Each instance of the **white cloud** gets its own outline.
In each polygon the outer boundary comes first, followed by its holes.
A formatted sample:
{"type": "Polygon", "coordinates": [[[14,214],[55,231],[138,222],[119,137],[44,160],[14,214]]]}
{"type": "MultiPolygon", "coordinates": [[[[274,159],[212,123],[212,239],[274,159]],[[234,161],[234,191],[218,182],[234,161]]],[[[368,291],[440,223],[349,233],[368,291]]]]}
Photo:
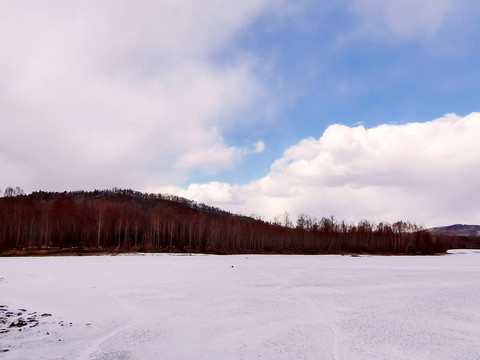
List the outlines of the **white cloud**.
{"type": "Polygon", "coordinates": [[[421,1],[409,0],[396,0],[392,1],[374,0],[356,0],[350,2],[350,9],[359,17],[360,23],[360,28],[355,30],[360,32],[355,36],[360,36],[367,35],[377,37],[385,37],[389,38],[394,37],[406,40],[427,40],[436,35],[450,18],[455,9],[456,2],[452,0],[425,0],[421,1]]]}
{"type": "Polygon", "coordinates": [[[182,169],[187,169],[200,168],[205,172],[213,172],[216,168],[221,167],[227,168],[233,165],[234,162],[244,156],[249,154],[262,153],[265,148],[265,144],[261,141],[254,143],[250,148],[244,147],[226,147],[223,143],[223,139],[216,129],[212,128],[211,131],[214,134],[211,136],[213,145],[211,146],[198,149],[194,149],[190,152],[182,155],[175,164],[176,167],[182,169]]]}
{"type": "Polygon", "coordinates": [[[234,127],[231,119],[244,111],[262,107],[261,103],[268,103],[266,91],[253,74],[256,58],[237,53],[230,45],[236,33],[272,5],[269,0],[249,0],[240,2],[208,1],[108,2],[84,1],[68,4],[62,1],[25,1],[2,3],[0,14],[0,172],[0,183],[23,186],[26,190],[105,187],[115,186],[132,187],[177,183],[196,166],[212,171],[228,167],[246,152],[224,143],[221,129],[234,127]],[[231,59],[228,65],[214,65],[210,58],[219,51],[229,52],[231,59]]]}
{"type": "Polygon", "coordinates": [[[317,217],[333,215],[351,220],[366,218],[378,221],[410,220],[429,226],[459,222],[468,223],[480,223],[480,216],[478,180],[480,176],[480,113],[473,113],[463,118],[452,114],[429,122],[400,125],[383,125],[369,129],[339,125],[331,125],[319,139],[308,138],[287,149],[281,158],[274,162],[268,175],[245,185],[237,186],[216,182],[190,185],[187,189],[167,189],[183,196],[246,214],[257,213],[271,218],[286,211],[295,214],[305,212],[317,217]]]}
{"type": "Polygon", "coordinates": [[[255,143],[254,146],[253,152],[256,153],[260,153],[264,152],[264,151],[266,147],[264,142],[263,141],[259,141],[255,143]]]}
{"type": "Polygon", "coordinates": [[[243,149],[232,147],[225,147],[220,140],[219,142],[215,143],[210,147],[206,147],[198,149],[194,149],[188,153],[182,154],[175,165],[178,168],[183,169],[202,168],[203,171],[213,171],[219,167],[227,167],[232,165],[233,160],[240,158],[243,154],[243,149]]]}

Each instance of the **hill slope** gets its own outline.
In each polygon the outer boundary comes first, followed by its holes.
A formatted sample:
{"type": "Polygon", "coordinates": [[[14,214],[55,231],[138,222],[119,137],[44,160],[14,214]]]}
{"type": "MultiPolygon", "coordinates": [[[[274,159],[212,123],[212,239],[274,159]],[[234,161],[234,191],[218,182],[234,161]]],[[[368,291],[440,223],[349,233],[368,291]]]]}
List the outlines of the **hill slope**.
{"type": "Polygon", "coordinates": [[[476,237],[480,236],[480,225],[473,225],[456,224],[448,226],[437,227],[429,229],[431,232],[451,236],[459,236],[476,237]]]}
{"type": "Polygon", "coordinates": [[[445,252],[447,248],[439,236],[422,230],[416,225],[400,221],[393,224],[383,223],[376,225],[364,219],[356,225],[337,221],[333,218],[316,219],[305,215],[298,216],[295,227],[290,221],[285,225],[271,223],[245,216],[237,215],[183,198],[159,194],[145,194],[129,190],[109,190],[88,192],[80,191],[67,193],[41,192],[13,197],[0,198],[0,252],[25,251],[30,249],[56,251],[67,249],[80,252],[105,251],[121,252],[130,251],[208,252],[213,253],[260,253],[264,252],[313,254],[342,253],[421,254],[445,252]]]}

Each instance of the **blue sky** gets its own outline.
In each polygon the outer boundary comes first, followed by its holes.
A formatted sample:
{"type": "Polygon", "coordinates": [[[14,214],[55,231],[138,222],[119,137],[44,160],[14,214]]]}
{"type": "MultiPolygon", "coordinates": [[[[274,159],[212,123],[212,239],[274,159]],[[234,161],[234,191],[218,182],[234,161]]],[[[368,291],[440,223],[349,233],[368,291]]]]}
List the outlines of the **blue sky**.
{"type": "MultiPolygon", "coordinates": [[[[252,173],[260,176],[267,171],[270,163],[280,155],[286,147],[310,136],[319,137],[330,124],[339,123],[352,126],[359,124],[371,127],[386,123],[397,124],[428,121],[452,112],[463,116],[477,110],[480,101],[479,82],[480,34],[474,13],[480,9],[478,3],[464,1],[451,6],[438,14],[439,22],[432,30],[429,24],[421,24],[421,18],[408,25],[409,18],[398,20],[404,22],[404,28],[392,29],[387,22],[377,21],[370,32],[362,33],[367,21],[351,9],[348,2],[337,2],[327,6],[312,2],[301,2],[290,16],[280,18],[271,13],[261,16],[238,34],[234,42],[235,46],[213,59],[221,64],[230,62],[229,52],[247,51],[254,54],[260,63],[257,75],[273,94],[278,95],[280,102],[274,121],[258,128],[259,121],[252,127],[236,128],[224,135],[229,142],[239,145],[255,136],[262,138],[268,146],[265,152],[253,161],[246,159],[240,165],[245,171],[236,170],[209,178],[238,182],[250,181],[252,173]]],[[[413,13],[418,4],[404,2],[413,13]]],[[[435,3],[427,2],[427,7],[435,3]]]]}
{"type": "Polygon", "coordinates": [[[265,0],[184,2],[171,1],[98,3],[90,0],[71,5],[52,0],[41,4],[26,0],[0,3],[0,127],[0,188],[19,185],[28,192],[41,189],[55,191],[119,187],[158,192],[170,192],[245,214],[255,213],[268,219],[287,211],[294,217],[301,212],[357,220],[363,217],[391,221],[402,218],[428,225],[462,222],[480,223],[480,210],[474,200],[480,195],[476,181],[480,176],[479,123],[480,3],[472,0],[397,0],[277,1],[265,0]]]}

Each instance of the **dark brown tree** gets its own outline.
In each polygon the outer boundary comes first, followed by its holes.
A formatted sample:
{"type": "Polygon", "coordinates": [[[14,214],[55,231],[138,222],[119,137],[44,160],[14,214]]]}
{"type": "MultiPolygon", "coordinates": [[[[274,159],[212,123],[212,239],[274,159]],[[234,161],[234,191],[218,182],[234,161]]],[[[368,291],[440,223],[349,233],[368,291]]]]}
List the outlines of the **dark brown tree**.
{"type": "Polygon", "coordinates": [[[86,252],[111,251],[115,252],[136,251],[177,251],[223,253],[301,253],[306,254],[343,253],[422,254],[444,252],[447,247],[444,241],[411,223],[400,221],[392,225],[382,222],[377,225],[367,220],[362,220],[357,224],[339,223],[334,217],[312,218],[306,214],[301,214],[293,225],[288,213],[284,213],[282,226],[278,217],[271,223],[260,218],[235,215],[217,208],[175,196],[158,194],[146,194],[130,190],[116,189],[88,192],[83,191],[58,193],[36,192],[26,196],[17,190],[7,191],[11,196],[0,198],[0,252],[7,253],[13,250],[27,251],[31,249],[86,252]]]}

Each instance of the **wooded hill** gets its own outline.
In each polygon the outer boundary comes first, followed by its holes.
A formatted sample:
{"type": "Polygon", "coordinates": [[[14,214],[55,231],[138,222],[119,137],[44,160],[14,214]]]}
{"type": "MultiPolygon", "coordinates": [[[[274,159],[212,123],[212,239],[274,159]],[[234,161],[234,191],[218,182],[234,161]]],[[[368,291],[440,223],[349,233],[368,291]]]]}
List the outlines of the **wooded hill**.
{"type": "Polygon", "coordinates": [[[432,228],[427,230],[432,233],[438,237],[440,236],[444,241],[446,240],[450,248],[475,249],[480,249],[480,225],[475,225],[456,224],[452,225],[432,228]]]}
{"type": "Polygon", "coordinates": [[[392,224],[382,223],[376,225],[366,220],[361,221],[357,224],[336,221],[333,217],[317,219],[301,214],[294,225],[286,216],[284,222],[268,222],[250,217],[232,214],[220,209],[179,197],[159,194],[147,194],[130,190],[110,190],[87,192],[35,192],[31,194],[0,198],[0,252],[5,255],[19,250],[24,251],[31,249],[58,250],[81,252],[193,252],[218,253],[292,253],[311,254],[356,253],[389,254],[428,254],[446,252],[447,246],[437,235],[424,231],[416,225],[401,221],[392,224]]]}

